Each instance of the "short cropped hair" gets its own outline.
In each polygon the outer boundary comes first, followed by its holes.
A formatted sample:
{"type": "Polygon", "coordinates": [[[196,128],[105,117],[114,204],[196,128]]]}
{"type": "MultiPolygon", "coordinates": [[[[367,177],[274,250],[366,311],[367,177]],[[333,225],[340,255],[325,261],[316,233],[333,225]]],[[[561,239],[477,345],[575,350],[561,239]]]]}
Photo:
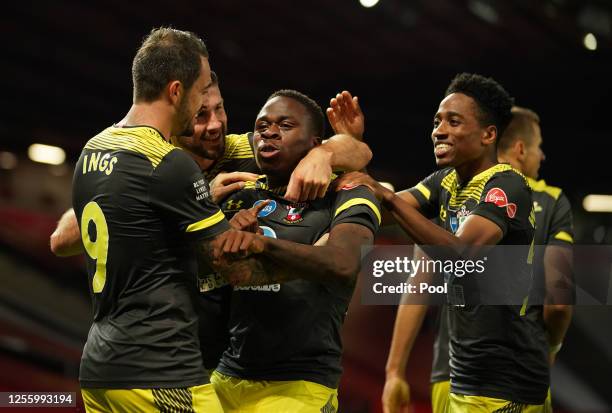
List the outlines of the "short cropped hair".
{"type": "Polygon", "coordinates": [[[211,71],[211,85],[214,86],[218,86],[219,84],[219,79],[217,73],[213,71],[211,71]]]}
{"type": "Polygon", "coordinates": [[[535,131],[534,124],[539,125],[540,119],[537,113],[530,109],[516,106],[511,109],[512,118],[508,126],[498,142],[498,150],[504,152],[511,148],[517,139],[521,139],[527,144],[531,144],[535,136],[535,131]]]}
{"type": "Polygon", "coordinates": [[[283,89],[275,92],[270,95],[267,100],[268,101],[276,97],[285,97],[293,99],[297,101],[304,106],[310,116],[312,132],[318,137],[320,142],[323,139],[325,131],[325,124],[323,112],[321,108],[313,99],[298,91],[290,89],[283,89]]]}
{"type": "Polygon", "coordinates": [[[199,76],[201,69],[201,57],[208,58],[208,52],[203,40],[193,33],[179,30],[168,27],[160,27],[152,30],[150,34],[144,39],[133,60],[132,73],[134,92],[134,102],[151,102],[159,98],[166,85],[171,81],[178,80],[184,85],[185,89],[189,89],[199,76]]]}
{"type": "Polygon", "coordinates": [[[487,78],[477,74],[462,73],[455,76],[446,90],[445,96],[455,93],[461,93],[470,97],[475,100],[478,110],[478,117],[481,125],[485,126],[492,125],[496,126],[498,139],[499,140],[511,119],[511,110],[514,100],[498,82],[491,78],[487,78]]]}

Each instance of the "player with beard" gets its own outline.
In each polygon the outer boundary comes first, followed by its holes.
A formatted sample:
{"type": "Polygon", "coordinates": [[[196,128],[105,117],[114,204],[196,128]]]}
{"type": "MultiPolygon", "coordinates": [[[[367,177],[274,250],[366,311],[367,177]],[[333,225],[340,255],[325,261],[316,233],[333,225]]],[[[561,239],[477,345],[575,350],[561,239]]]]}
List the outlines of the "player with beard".
{"type": "Polygon", "coordinates": [[[208,199],[202,175],[191,159],[167,141],[169,135],[193,133],[195,115],[201,107],[210,79],[208,53],[202,40],[191,33],[162,27],[152,31],[144,40],[133,61],[134,102],[128,113],[121,121],[99,133],[87,142],[76,165],[73,184],[73,206],[81,231],[95,316],[83,351],[79,377],[87,412],[222,411],[203,367],[197,337],[197,317],[194,308],[197,250],[202,260],[213,266],[212,241],[228,231],[229,225],[221,211],[208,199]]]}
{"type": "MultiPolygon", "coordinates": [[[[173,144],[182,148],[195,160],[207,179],[214,179],[220,171],[244,171],[221,174],[213,186],[212,195],[222,198],[244,186],[245,181],[257,179],[257,175],[248,172],[260,172],[253,153],[253,132],[237,135],[227,135],[227,117],[217,75],[211,71],[211,82],[202,109],[198,113],[193,133],[170,138],[173,144]]],[[[323,193],[328,186],[332,168],[354,170],[364,168],[372,155],[367,145],[359,141],[363,135],[363,117],[357,99],[345,91],[331,100],[328,115],[330,123],[337,134],[320,146],[309,152],[295,169],[290,181],[301,183],[289,186],[295,188],[284,195],[295,200],[296,188],[299,196],[323,193]]],[[[228,343],[227,321],[229,314],[229,298],[232,288],[217,274],[200,274],[199,287],[202,293],[198,302],[198,311],[200,315],[200,339],[205,368],[210,371],[215,368],[228,343]]],[[[51,249],[57,256],[67,256],[82,253],[83,248],[74,210],[70,209],[63,216],[51,237],[51,249]]]]}
{"type": "MultiPolygon", "coordinates": [[[[432,137],[437,165],[441,168],[410,190],[395,194],[367,175],[350,173],[342,177],[339,184],[364,184],[371,188],[405,231],[420,245],[448,246],[459,256],[469,255],[477,247],[497,244],[523,246],[524,258],[518,259],[510,274],[508,269],[496,268],[503,273],[493,275],[501,282],[513,282],[516,275],[529,273],[535,222],[530,189],[525,178],[510,166],[497,163],[496,143],[511,119],[512,100],[504,89],[494,80],[471,74],[460,74],[453,79],[434,117],[432,137]],[[438,218],[439,226],[431,222],[430,218],[438,218]]],[[[545,359],[529,337],[533,330],[533,321],[526,317],[527,305],[485,305],[467,302],[449,293],[448,319],[450,336],[450,357],[451,383],[449,411],[490,412],[494,411],[543,412],[548,383],[545,359]]],[[[408,386],[404,378],[404,370],[413,339],[426,311],[427,305],[400,305],[398,311],[387,367],[387,378],[383,395],[384,412],[397,412],[408,399],[408,386]]]]}
{"type": "MultiPolygon", "coordinates": [[[[260,243],[257,258],[269,261],[268,277],[262,278],[260,286],[238,287],[232,292],[230,327],[231,341],[212,379],[225,412],[337,412],[337,388],[341,373],[341,326],[353,292],[359,267],[361,246],[371,244],[380,220],[379,206],[372,193],[364,187],[346,188],[340,192],[328,191],[323,198],[301,203],[290,202],[283,197],[292,172],[309,152],[320,144],[324,123],[322,111],[314,101],[297,91],[281,90],[272,94],[258,115],[255,123],[254,142],[257,163],[265,175],[255,182],[247,183],[244,189],[229,196],[221,205],[226,214],[237,214],[231,219],[244,227],[259,227],[265,235],[253,235],[260,243]],[[263,202],[269,202],[259,213],[254,225],[244,220],[246,209],[263,202]],[[312,246],[328,232],[329,236],[325,245],[312,246]],[[284,273],[274,266],[289,268],[284,273]]],[[[244,249],[239,241],[224,245],[224,251],[236,254],[244,249]]],[[[258,283],[251,277],[250,284],[258,283]]]]}
{"type": "MultiPolygon", "coordinates": [[[[199,166],[208,180],[216,180],[211,187],[211,194],[216,202],[224,198],[229,194],[243,187],[246,181],[256,179],[255,173],[259,172],[254,156],[252,140],[253,133],[227,135],[227,117],[217,75],[211,71],[211,83],[202,109],[198,114],[193,134],[170,138],[173,144],[186,150],[199,166]]],[[[286,199],[300,202],[322,197],[329,185],[333,171],[352,171],[364,169],[372,157],[369,147],[363,142],[364,120],[357,98],[344,91],[331,100],[327,112],[329,121],[336,134],[308,154],[295,169],[292,175],[285,195],[286,199]]],[[[81,238],[73,209],[69,209],[61,217],[56,228],[50,237],[50,247],[52,252],[60,258],[84,253],[81,238]]]]}

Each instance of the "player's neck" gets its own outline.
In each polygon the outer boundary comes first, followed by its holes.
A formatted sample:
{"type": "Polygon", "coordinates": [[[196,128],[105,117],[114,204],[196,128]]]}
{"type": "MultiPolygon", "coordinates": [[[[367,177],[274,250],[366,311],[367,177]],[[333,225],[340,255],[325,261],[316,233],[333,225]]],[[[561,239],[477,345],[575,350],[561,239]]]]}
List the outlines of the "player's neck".
{"type": "Polygon", "coordinates": [[[172,125],[172,114],[168,112],[168,110],[162,107],[162,102],[134,103],[126,115],[121,121],[116,124],[119,126],[149,126],[154,128],[160,132],[165,140],[169,140],[171,135],[172,125]]]}
{"type": "Polygon", "coordinates": [[[216,162],[215,160],[207,159],[200,156],[195,155],[191,154],[193,158],[196,162],[202,171],[207,171],[211,169],[213,169],[212,168],[216,162]]]}
{"type": "Polygon", "coordinates": [[[470,181],[473,177],[486,170],[492,167],[498,163],[496,157],[484,157],[464,164],[459,166],[455,167],[456,172],[459,179],[459,184],[464,185],[470,181]]]}
{"type": "Polygon", "coordinates": [[[266,175],[268,186],[271,189],[280,188],[288,185],[289,180],[290,176],[272,175],[268,174],[266,175]]]}

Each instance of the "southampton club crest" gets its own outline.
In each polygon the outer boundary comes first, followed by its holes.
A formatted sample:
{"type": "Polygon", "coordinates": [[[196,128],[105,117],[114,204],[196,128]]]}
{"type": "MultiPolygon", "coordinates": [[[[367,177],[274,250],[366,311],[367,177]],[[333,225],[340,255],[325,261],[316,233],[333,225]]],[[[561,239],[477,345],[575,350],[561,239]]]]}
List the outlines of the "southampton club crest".
{"type": "Polygon", "coordinates": [[[453,234],[457,231],[464,222],[471,212],[465,207],[467,206],[463,205],[456,211],[454,215],[450,215],[450,228],[453,234]]]}
{"type": "Polygon", "coordinates": [[[286,205],[285,207],[288,211],[287,216],[282,219],[286,223],[292,224],[300,222],[303,220],[303,213],[308,204],[305,203],[294,204],[286,205]]]}

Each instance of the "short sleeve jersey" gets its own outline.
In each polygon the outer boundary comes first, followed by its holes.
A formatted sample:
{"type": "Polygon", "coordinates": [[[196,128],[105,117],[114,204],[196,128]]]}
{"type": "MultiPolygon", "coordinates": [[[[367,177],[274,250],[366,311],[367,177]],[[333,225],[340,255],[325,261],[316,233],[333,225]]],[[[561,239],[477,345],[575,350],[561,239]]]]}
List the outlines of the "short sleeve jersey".
{"type": "MultiPolygon", "coordinates": [[[[218,369],[222,373],[243,379],[284,381],[303,380],[312,381],[330,387],[337,387],[341,371],[341,355],[342,349],[340,331],[354,288],[354,281],[349,283],[326,283],[302,279],[296,279],[285,283],[251,287],[235,287],[232,296],[230,323],[230,347],[222,356],[218,369]]],[[[260,212],[258,222],[265,235],[304,244],[312,245],[335,226],[344,223],[351,223],[364,226],[376,233],[380,222],[380,211],[378,201],[366,187],[357,187],[335,192],[329,191],[324,198],[304,203],[291,203],[283,199],[284,188],[270,190],[264,178],[229,197],[222,205],[222,210],[229,215],[267,199],[271,199],[271,203],[260,212]]]]}
{"type": "Polygon", "coordinates": [[[111,126],[87,142],[76,165],[73,184],[73,203],[86,251],[87,270],[93,299],[94,320],[83,353],[80,371],[81,386],[92,388],[130,388],[185,387],[206,383],[207,377],[203,369],[197,333],[197,316],[195,311],[197,262],[194,243],[213,237],[230,227],[223,214],[209,199],[205,180],[195,163],[187,154],[167,143],[158,131],[149,126],[122,128],[111,126]]]}
{"type": "MultiPolygon", "coordinates": [[[[451,305],[445,308],[449,315],[441,323],[442,329],[447,321],[450,334],[450,347],[446,354],[450,354],[451,391],[460,394],[485,396],[531,404],[542,404],[548,388],[548,372],[540,350],[530,338],[537,326],[525,315],[526,310],[520,306],[496,305],[468,305],[463,306],[451,305]]],[[[534,235],[535,217],[532,205],[531,191],[525,178],[506,164],[498,164],[474,176],[468,183],[460,184],[455,170],[450,168],[437,171],[410,190],[420,204],[420,210],[430,218],[438,217],[440,225],[454,234],[470,214],[480,215],[495,223],[502,231],[501,245],[526,245],[524,264],[520,270],[525,274],[531,274],[530,257],[534,235]]],[[[437,339],[435,346],[434,366],[432,374],[435,378],[439,369],[447,369],[449,364],[444,355],[448,341],[437,339]]],[[[513,282],[512,274],[506,274],[499,277],[500,282],[513,282]]]]}
{"type": "Polygon", "coordinates": [[[244,172],[261,173],[256,163],[253,146],[253,133],[246,133],[244,134],[230,134],[225,136],[225,148],[223,156],[218,162],[214,164],[212,168],[203,172],[206,179],[211,180],[217,175],[222,172],[232,172],[239,171],[244,172]]]}
{"type": "MultiPolygon", "coordinates": [[[[547,185],[544,180],[537,181],[530,178],[526,178],[532,190],[533,205],[536,222],[536,228],[534,240],[536,251],[534,259],[534,288],[531,294],[537,294],[540,298],[535,298],[531,302],[541,302],[544,292],[543,255],[544,249],[536,246],[556,245],[571,246],[573,242],[573,222],[570,202],[560,188],[547,185]]],[[[436,382],[449,380],[450,376],[449,361],[447,310],[444,306],[438,319],[437,332],[434,345],[434,359],[432,368],[431,381],[436,382]]],[[[527,316],[535,319],[539,329],[535,329],[532,339],[541,348],[541,352],[545,358],[548,351],[548,342],[542,316],[542,306],[535,305],[530,307],[527,316]]]]}

